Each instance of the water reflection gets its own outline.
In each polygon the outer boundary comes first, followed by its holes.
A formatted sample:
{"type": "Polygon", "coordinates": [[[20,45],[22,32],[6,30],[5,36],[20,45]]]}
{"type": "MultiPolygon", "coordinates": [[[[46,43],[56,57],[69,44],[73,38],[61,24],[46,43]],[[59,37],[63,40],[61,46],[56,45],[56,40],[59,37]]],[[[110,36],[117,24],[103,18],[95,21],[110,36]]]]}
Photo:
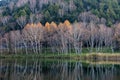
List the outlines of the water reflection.
{"type": "Polygon", "coordinates": [[[106,65],[96,64],[98,65],[87,64],[79,62],[75,62],[59,61],[51,61],[35,60],[14,60],[12,61],[0,60],[0,80],[120,80],[120,65],[113,65],[115,64],[110,65],[106,65]]]}

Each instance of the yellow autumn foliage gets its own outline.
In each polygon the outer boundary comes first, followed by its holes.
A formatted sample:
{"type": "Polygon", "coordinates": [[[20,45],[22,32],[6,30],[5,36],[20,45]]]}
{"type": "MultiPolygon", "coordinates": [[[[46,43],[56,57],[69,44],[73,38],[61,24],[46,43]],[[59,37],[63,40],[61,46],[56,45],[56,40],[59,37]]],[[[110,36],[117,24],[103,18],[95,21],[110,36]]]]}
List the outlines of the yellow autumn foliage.
{"type": "Polygon", "coordinates": [[[29,22],[27,25],[26,23],[26,27],[25,25],[24,29],[28,29],[30,26],[29,22]]]}
{"type": "Polygon", "coordinates": [[[63,23],[59,23],[58,28],[60,29],[64,28],[64,24],[63,23]]]}
{"type": "Polygon", "coordinates": [[[46,31],[51,31],[49,32],[59,29],[60,30],[67,31],[71,32],[72,30],[72,26],[68,20],[65,20],[64,23],[60,23],[58,26],[55,22],[48,23],[50,22],[46,22],[44,27],[40,22],[38,23],[33,23],[29,24],[31,23],[25,24],[27,25],[23,28],[25,29],[29,29],[38,28],[42,27],[46,29],[46,31]]]}
{"type": "Polygon", "coordinates": [[[73,31],[72,30],[72,27],[70,22],[67,20],[64,21],[64,26],[66,27],[69,32],[73,31]]]}
{"type": "Polygon", "coordinates": [[[46,21],[45,28],[48,30],[50,30],[50,24],[47,22],[46,21]]]}
{"type": "Polygon", "coordinates": [[[26,26],[24,28],[24,29],[35,28],[43,27],[41,23],[40,22],[36,24],[31,23],[33,24],[28,24],[30,23],[26,24],[26,26]]]}
{"type": "Polygon", "coordinates": [[[70,26],[71,25],[69,21],[67,20],[65,20],[64,23],[66,26],[70,26]]]}
{"type": "Polygon", "coordinates": [[[40,22],[38,23],[37,24],[38,27],[42,27],[42,25],[40,22]]]}
{"type": "Polygon", "coordinates": [[[57,28],[57,24],[55,22],[51,22],[50,27],[52,27],[57,28]]]}

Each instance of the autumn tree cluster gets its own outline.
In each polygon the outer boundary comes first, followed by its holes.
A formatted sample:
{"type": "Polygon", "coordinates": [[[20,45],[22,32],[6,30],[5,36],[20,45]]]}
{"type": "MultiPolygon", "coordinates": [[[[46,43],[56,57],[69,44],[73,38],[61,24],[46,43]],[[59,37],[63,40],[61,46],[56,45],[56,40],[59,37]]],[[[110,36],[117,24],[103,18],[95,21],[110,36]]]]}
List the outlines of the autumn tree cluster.
{"type": "Polygon", "coordinates": [[[30,23],[26,24],[24,28],[21,30],[17,30],[11,31],[0,37],[0,48],[1,53],[5,52],[16,53],[16,54],[21,52],[22,53],[27,53],[25,54],[32,53],[40,54],[47,53],[55,53],[59,54],[64,53],[64,54],[73,53],[79,54],[85,51],[92,52],[97,52],[95,53],[101,52],[105,50],[109,50],[110,52],[114,52],[120,49],[120,24],[115,25],[115,26],[110,28],[105,26],[104,24],[99,24],[99,25],[92,21],[92,18],[90,23],[81,22],[72,24],[67,20],[63,22],[65,23],[59,23],[58,25],[54,22],[48,23],[50,22],[46,22],[45,26],[44,24],[43,26],[40,22],[36,23],[30,23]]]}

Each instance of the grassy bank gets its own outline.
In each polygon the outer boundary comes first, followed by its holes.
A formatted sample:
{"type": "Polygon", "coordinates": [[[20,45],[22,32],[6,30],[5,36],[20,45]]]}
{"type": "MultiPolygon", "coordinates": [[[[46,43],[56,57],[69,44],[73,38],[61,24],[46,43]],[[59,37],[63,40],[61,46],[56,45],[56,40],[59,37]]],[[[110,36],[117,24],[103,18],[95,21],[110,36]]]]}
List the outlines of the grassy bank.
{"type": "Polygon", "coordinates": [[[21,54],[15,55],[17,54],[4,55],[0,55],[0,58],[3,59],[9,58],[14,59],[20,59],[18,58],[23,59],[35,59],[33,58],[38,59],[65,59],[70,60],[68,59],[75,60],[83,60],[98,61],[120,61],[120,54],[118,53],[113,54],[109,53],[88,53],[90,54],[86,53],[88,54],[31,54],[27,55],[25,54],[21,54]]]}

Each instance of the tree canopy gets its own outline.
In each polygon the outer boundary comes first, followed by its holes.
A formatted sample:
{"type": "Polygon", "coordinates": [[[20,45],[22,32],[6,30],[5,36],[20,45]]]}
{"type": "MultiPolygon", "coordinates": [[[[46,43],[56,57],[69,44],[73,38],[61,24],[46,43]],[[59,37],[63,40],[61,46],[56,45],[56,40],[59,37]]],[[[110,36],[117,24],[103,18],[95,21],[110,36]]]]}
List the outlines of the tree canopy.
{"type": "Polygon", "coordinates": [[[6,31],[8,31],[12,29],[20,29],[19,25],[16,21],[22,16],[23,18],[25,15],[26,19],[26,23],[33,22],[42,22],[40,23],[45,24],[47,22],[51,23],[53,21],[58,24],[58,23],[63,22],[67,19],[68,20],[72,23],[77,22],[75,21],[79,22],[80,21],[79,16],[81,13],[86,12],[90,12],[94,15],[100,19],[104,20],[103,22],[108,26],[112,26],[114,24],[119,22],[120,20],[120,1],[118,0],[94,0],[96,1],[90,0],[13,0],[9,1],[5,0],[7,1],[1,1],[0,4],[6,3],[8,4],[2,5],[1,6],[0,15],[2,20],[5,16],[9,16],[10,19],[6,25],[2,25],[2,21],[1,19],[0,22],[0,26],[2,27],[6,27],[5,30],[6,31]],[[10,27],[13,26],[12,28],[10,27]]]}

